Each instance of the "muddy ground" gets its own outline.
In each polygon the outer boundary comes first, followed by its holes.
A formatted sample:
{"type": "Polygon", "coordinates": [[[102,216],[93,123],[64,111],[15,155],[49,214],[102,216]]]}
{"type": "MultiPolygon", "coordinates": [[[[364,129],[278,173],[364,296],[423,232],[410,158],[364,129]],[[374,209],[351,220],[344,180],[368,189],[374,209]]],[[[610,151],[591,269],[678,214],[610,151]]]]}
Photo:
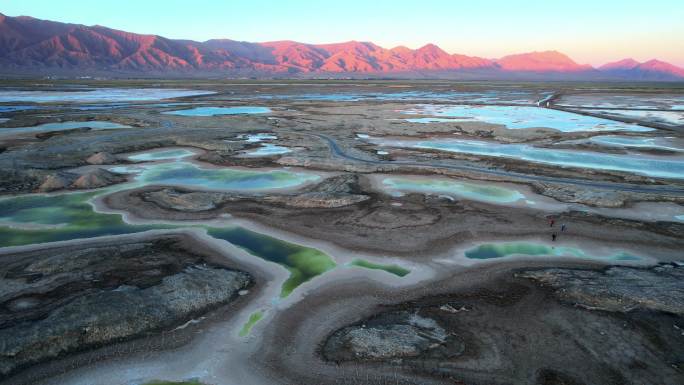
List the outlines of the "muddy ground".
{"type": "MultiPolygon", "coordinates": [[[[654,270],[627,268],[619,273],[601,267],[567,262],[518,261],[495,264],[450,274],[433,282],[401,290],[389,290],[363,280],[332,284],[322,290],[319,296],[308,297],[278,317],[276,326],[263,337],[264,356],[257,359],[272,363],[274,372],[291,376],[291,383],[314,381],[324,384],[393,384],[638,384],[679,383],[682,379],[682,329],[681,286],[674,308],[659,307],[662,301],[649,302],[633,284],[634,270],[652,274],[654,270]],[[595,292],[580,298],[564,296],[564,290],[547,286],[529,277],[539,273],[580,272],[585,274],[583,285],[591,287],[595,292]],[[600,306],[614,303],[616,298],[637,300],[640,306],[600,306]],[[287,358],[277,358],[281,349],[290,352],[287,358]]],[[[671,296],[672,284],[676,286],[682,271],[672,274],[673,265],[666,265],[651,276],[650,286],[659,287],[649,294],[671,296]],[[658,285],[658,280],[669,275],[665,285],[658,285]]]]}
{"type": "MultiPolygon", "coordinates": [[[[392,197],[365,190],[362,182],[352,186],[347,196],[363,196],[369,198],[360,202],[350,201],[339,207],[299,207],[288,204],[285,198],[276,199],[272,196],[258,197],[231,195],[211,204],[189,211],[188,204],[195,208],[196,202],[203,202],[213,193],[189,192],[182,189],[151,186],[140,190],[128,190],[112,194],[103,199],[108,208],[125,211],[140,219],[197,220],[215,219],[227,214],[300,235],[328,241],[347,249],[371,253],[398,255],[419,260],[426,256],[446,252],[458,245],[484,238],[497,239],[516,239],[535,238],[548,239],[559,230],[548,226],[548,218],[552,217],[573,230],[561,235],[562,239],[569,242],[596,241],[627,247],[647,249],[655,255],[680,245],[684,225],[671,222],[643,222],[634,220],[614,219],[574,212],[551,215],[535,209],[508,207],[503,210],[500,206],[464,200],[455,202],[445,198],[412,194],[399,197],[392,197]],[[169,193],[175,201],[169,206],[169,193]]],[[[306,192],[297,192],[296,197],[306,196],[306,192]]]]}
{"type": "Polygon", "coordinates": [[[342,365],[365,364],[395,366],[405,371],[426,374],[450,382],[474,384],[558,384],[609,384],[678,383],[684,379],[683,327],[681,289],[677,282],[683,274],[681,267],[667,265],[660,268],[648,270],[617,268],[602,270],[547,269],[518,272],[479,284],[463,292],[425,298],[381,309],[381,313],[336,331],[326,341],[321,348],[324,358],[342,365]],[[636,279],[649,288],[646,294],[633,284],[636,279]],[[549,279],[557,280],[550,290],[540,285],[549,279]],[[618,301],[624,302],[623,306],[616,306],[618,301]]]}
{"type": "MultiPolygon", "coordinates": [[[[555,212],[419,194],[395,196],[380,191],[370,182],[369,174],[441,176],[487,183],[515,183],[555,201],[601,208],[638,208],[639,201],[683,205],[684,183],[676,179],[652,178],[627,173],[544,166],[518,161],[433,151],[391,149],[387,155],[357,136],[416,138],[453,137],[625,154],[631,151],[572,142],[592,137],[597,132],[565,133],[543,127],[518,130],[481,122],[420,124],[405,122],[403,111],[419,104],[469,104],[468,96],[442,99],[434,94],[449,92],[476,93],[501,92],[497,105],[532,105],[549,95],[592,94],[576,100],[599,100],[603,93],[680,95],[684,90],[673,86],[620,85],[406,82],[158,82],[130,81],[92,86],[164,86],[213,90],[217,93],[168,101],[192,104],[175,107],[146,107],[145,101],[118,108],[79,110],[66,103],[35,104],[32,110],[1,113],[0,129],[63,121],[111,121],[132,127],[112,130],[81,129],[0,137],[0,195],[8,196],[46,191],[57,193],[123,183],[127,178],[96,170],[128,163],[122,156],[129,152],[180,146],[198,149],[197,160],[219,167],[296,167],[327,173],[324,181],[297,191],[251,194],[194,190],[177,186],[151,186],[116,192],[97,201],[100,209],[125,213],[130,220],[208,221],[229,216],[315,243],[329,244],[346,253],[388,256],[435,270],[431,277],[399,284],[363,275],[314,280],[303,294],[280,304],[251,339],[232,344],[218,353],[203,349],[207,332],[233,328],[253,301],[275,302],[263,296],[274,275],[242,263],[201,239],[180,234],[143,234],[2,251],[0,329],[1,384],[135,384],[172,375],[177,379],[198,377],[207,384],[662,384],[682,383],[684,366],[681,267],[676,264],[618,269],[596,262],[541,259],[490,261],[478,265],[435,265],[435,261],[479,242],[526,239],[550,242],[549,216],[568,227],[557,243],[629,249],[665,262],[684,260],[683,222],[617,218],[586,211],[555,212]],[[195,106],[245,106],[269,106],[271,114],[186,117],[163,113],[195,106]],[[273,143],[293,150],[287,154],[255,158],[243,156],[260,145],[240,138],[246,133],[273,133],[279,138],[273,143]],[[184,288],[160,288],[169,277],[198,273],[196,283],[184,288]],[[174,310],[148,319],[146,310],[156,307],[174,310]],[[50,318],[64,309],[80,321],[50,318]],[[379,96],[408,90],[415,93],[398,99],[379,96]],[[333,93],[347,95],[342,101],[316,97],[333,93]],[[155,291],[138,302],[122,297],[155,291]],[[88,330],[99,321],[87,321],[86,313],[103,322],[94,333],[88,330]],[[207,319],[176,330],[191,319],[207,319]],[[249,286],[250,295],[236,294],[249,286]]],[[[680,127],[663,127],[644,136],[682,138],[680,127]]],[[[643,156],[677,157],[674,152],[636,151],[643,156]]],[[[18,82],[14,87],[35,89],[37,85],[18,82]]]]}

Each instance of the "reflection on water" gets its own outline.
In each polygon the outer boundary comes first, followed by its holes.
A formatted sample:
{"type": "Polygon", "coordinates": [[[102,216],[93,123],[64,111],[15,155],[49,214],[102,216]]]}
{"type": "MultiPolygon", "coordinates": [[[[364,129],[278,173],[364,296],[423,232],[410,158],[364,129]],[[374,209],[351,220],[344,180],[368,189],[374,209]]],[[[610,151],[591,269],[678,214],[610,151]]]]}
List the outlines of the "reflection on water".
{"type": "Polygon", "coordinates": [[[95,89],[84,89],[76,91],[34,91],[0,90],[0,102],[33,102],[38,103],[61,102],[95,102],[118,101],[148,101],[172,98],[202,95],[216,93],[211,91],[180,89],[136,88],[99,88],[95,89]]]}
{"type": "Polygon", "coordinates": [[[465,257],[472,259],[489,259],[502,258],[510,256],[547,256],[570,257],[585,259],[594,259],[620,261],[637,261],[642,259],[625,252],[619,252],[611,255],[603,256],[590,255],[577,248],[561,246],[555,247],[537,243],[519,242],[512,242],[510,243],[493,243],[483,244],[469,250],[465,251],[465,257]]]}
{"type": "Polygon", "coordinates": [[[203,117],[221,115],[255,114],[261,114],[270,113],[271,109],[266,107],[250,106],[238,106],[234,107],[199,107],[190,109],[162,112],[165,114],[170,114],[184,116],[199,116],[203,117]]]}
{"type": "Polygon", "coordinates": [[[105,129],[132,128],[129,126],[107,121],[83,121],[77,122],[73,121],[69,122],[47,123],[34,126],[24,127],[0,128],[0,135],[4,136],[36,132],[48,132],[59,131],[82,128],[105,129]]]}
{"type": "MultiPolygon", "coordinates": [[[[525,106],[480,106],[458,105],[421,105],[414,109],[405,111],[410,114],[432,115],[438,118],[437,122],[444,121],[475,121],[503,125],[510,129],[543,128],[550,128],[565,132],[590,131],[635,131],[640,132],[653,131],[652,128],[644,127],[633,124],[629,124],[550,109],[525,106]]],[[[434,122],[436,118],[423,118],[422,120],[412,119],[411,121],[421,123],[429,123],[434,122]]]]}
{"type": "Polygon", "coordinates": [[[505,144],[493,142],[459,139],[427,140],[422,141],[370,139],[374,143],[389,146],[440,150],[449,152],[518,159],[538,163],[562,166],[629,172],[648,176],[678,179],[684,179],[684,159],[679,157],[660,157],[629,154],[622,155],[593,152],[542,148],[524,144],[505,144]]]}

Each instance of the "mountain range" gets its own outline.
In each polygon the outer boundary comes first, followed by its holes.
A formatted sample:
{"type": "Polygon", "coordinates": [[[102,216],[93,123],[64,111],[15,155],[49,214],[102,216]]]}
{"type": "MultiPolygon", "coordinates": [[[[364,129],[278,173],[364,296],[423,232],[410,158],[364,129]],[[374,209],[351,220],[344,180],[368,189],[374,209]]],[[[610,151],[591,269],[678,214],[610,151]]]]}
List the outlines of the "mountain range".
{"type": "Polygon", "coordinates": [[[432,43],[416,49],[400,46],[388,49],[369,42],[354,41],[332,44],[309,44],[291,41],[281,41],[254,43],[223,39],[214,39],[202,42],[166,38],[161,36],[130,33],[101,26],[89,26],[49,21],[24,16],[10,17],[0,14],[0,73],[13,74],[101,74],[115,75],[258,77],[374,77],[533,79],[684,80],[684,69],[656,59],[641,63],[629,58],[596,68],[577,63],[562,53],[554,51],[524,53],[492,59],[448,53],[432,43]]]}

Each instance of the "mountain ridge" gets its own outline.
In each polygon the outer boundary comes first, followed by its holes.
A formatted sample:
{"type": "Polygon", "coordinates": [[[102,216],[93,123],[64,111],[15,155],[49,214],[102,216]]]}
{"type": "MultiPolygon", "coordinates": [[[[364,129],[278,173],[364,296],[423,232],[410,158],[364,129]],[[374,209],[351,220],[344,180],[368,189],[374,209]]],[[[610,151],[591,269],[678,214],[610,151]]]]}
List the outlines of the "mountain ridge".
{"type": "Polygon", "coordinates": [[[428,44],[416,49],[400,46],[388,49],[369,42],[352,41],[327,44],[311,44],[286,40],[256,43],[224,39],[211,39],[203,42],[167,38],[157,35],[132,33],[97,25],[91,26],[42,20],[26,16],[11,17],[0,14],[0,69],[6,72],[87,72],[92,71],[130,73],[210,73],[228,76],[339,76],[352,74],[374,76],[394,75],[401,76],[470,76],[488,78],[570,78],[585,79],[606,78],[640,80],[684,80],[684,69],[656,59],[641,63],[627,58],[595,68],[589,65],[579,64],[566,55],[556,51],[539,51],[510,55],[495,59],[448,53],[434,44],[428,44]]]}

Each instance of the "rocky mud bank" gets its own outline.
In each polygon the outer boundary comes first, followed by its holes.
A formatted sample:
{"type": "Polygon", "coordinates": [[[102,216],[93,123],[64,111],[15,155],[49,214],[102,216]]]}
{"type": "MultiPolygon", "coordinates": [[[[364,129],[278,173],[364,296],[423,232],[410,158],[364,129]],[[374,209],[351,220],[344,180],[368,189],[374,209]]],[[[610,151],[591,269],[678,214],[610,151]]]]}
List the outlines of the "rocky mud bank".
{"type": "MultiPolygon", "coordinates": [[[[451,250],[456,244],[486,238],[550,238],[552,230],[548,228],[548,215],[543,211],[521,207],[507,207],[504,214],[499,206],[466,200],[456,200],[414,193],[396,197],[376,193],[362,174],[347,173],[324,180],[321,184],[294,194],[272,194],[252,195],[199,191],[157,186],[114,193],[103,198],[104,205],[112,209],[125,211],[140,219],[195,220],[215,219],[227,214],[304,236],[331,242],[348,249],[371,252],[393,253],[413,258],[451,250]]],[[[553,215],[557,222],[566,224],[572,231],[566,237],[604,242],[620,242],[620,247],[635,244],[651,244],[653,248],[674,246],[680,243],[679,234],[684,228],[684,224],[669,222],[647,222],[609,218],[587,213],[572,211],[553,215]]]]}
{"type": "Polygon", "coordinates": [[[195,251],[188,239],[181,235],[169,235],[140,240],[120,240],[115,243],[100,243],[35,249],[37,250],[0,255],[0,342],[0,374],[7,375],[22,367],[75,352],[139,336],[173,327],[235,298],[239,292],[252,284],[250,274],[230,268],[221,259],[195,251]]]}
{"type": "Polygon", "coordinates": [[[610,384],[679,383],[684,380],[684,317],[684,292],[679,285],[684,268],[677,264],[663,264],[652,268],[610,267],[601,269],[549,268],[522,270],[507,274],[502,278],[461,291],[379,308],[379,313],[333,332],[321,345],[320,352],[325,359],[343,366],[360,364],[419,373],[450,383],[487,384],[584,384],[595,383],[610,384]]]}

